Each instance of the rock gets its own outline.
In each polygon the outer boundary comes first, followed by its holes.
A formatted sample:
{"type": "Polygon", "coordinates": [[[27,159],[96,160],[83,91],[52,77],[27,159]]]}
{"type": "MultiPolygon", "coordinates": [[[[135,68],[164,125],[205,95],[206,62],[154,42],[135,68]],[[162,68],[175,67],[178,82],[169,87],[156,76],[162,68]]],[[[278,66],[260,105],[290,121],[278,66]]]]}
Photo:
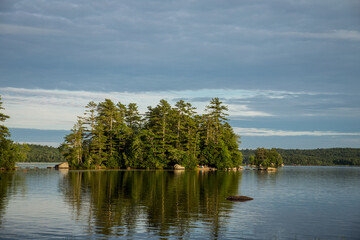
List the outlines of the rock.
{"type": "Polygon", "coordinates": [[[55,169],[69,169],[69,164],[66,162],[62,163],[61,163],[55,166],[55,169]]]}
{"type": "Polygon", "coordinates": [[[241,166],[239,166],[237,170],[242,170],[245,169],[241,166]]]}
{"type": "Polygon", "coordinates": [[[230,196],[226,198],[227,200],[232,201],[246,201],[253,200],[253,198],[245,196],[230,196]]]}
{"type": "Polygon", "coordinates": [[[269,167],[265,170],[270,171],[277,171],[277,168],[271,167],[269,167]]]}
{"type": "Polygon", "coordinates": [[[175,170],[185,170],[185,167],[182,166],[178,164],[175,164],[174,167],[175,170]]]}

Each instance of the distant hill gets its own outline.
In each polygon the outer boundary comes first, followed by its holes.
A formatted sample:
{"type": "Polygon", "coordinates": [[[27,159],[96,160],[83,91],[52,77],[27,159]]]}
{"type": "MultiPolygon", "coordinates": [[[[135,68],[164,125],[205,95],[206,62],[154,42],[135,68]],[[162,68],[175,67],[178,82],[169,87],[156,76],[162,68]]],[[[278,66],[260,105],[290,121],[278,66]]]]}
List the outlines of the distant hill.
{"type": "MultiPolygon", "coordinates": [[[[291,149],[276,149],[278,153],[280,153],[283,159],[284,165],[309,165],[330,166],[339,165],[360,166],[360,148],[331,148],[327,149],[313,149],[309,150],[291,149]]],[[[246,149],[241,151],[243,155],[243,162],[247,164],[251,155],[255,155],[255,150],[246,149]]]]}
{"type": "Polygon", "coordinates": [[[31,144],[27,144],[30,150],[27,153],[26,162],[61,162],[65,161],[63,157],[58,148],[47,146],[31,144]]]}

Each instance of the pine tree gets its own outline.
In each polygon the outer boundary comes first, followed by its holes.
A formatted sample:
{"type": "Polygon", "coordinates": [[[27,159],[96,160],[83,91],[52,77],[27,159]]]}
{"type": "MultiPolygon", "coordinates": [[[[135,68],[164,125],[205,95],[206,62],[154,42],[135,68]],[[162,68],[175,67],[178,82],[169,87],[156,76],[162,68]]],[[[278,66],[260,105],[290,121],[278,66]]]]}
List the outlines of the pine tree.
{"type": "Polygon", "coordinates": [[[70,167],[81,167],[83,164],[83,145],[85,133],[82,120],[80,118],[71,130],[71,133],[66,136],[65,139],[65,146],[63,146],[63,150],[65,151],[66,159],[68,159],[69,163],[70,163],[70,167]]]}
{"type": "MultiPolygon", "coordinates": [[[[2,125],[0,125],[0,139],[4,139],[5,138],[10,137],[10,133],[8,128],[6,126],[2,125]]],[[[3,122],[7,120],[5,119],[11,118],[7,115],[4,115],[6,114],[0,112],[0,122],[3,122]]],[[[0,97],[0,110],[4,110],[4,107],[2,107],[3,102],[1,100],[1,95],[0,97]]]]}
{"type": "MultiPolygon", "coordinates": [[[[19,152],[19,148],[9,139],[10,135],[9,129],[5,126],[4,125],[0,125],[0,169],[6,169],[8,170],[15,169],[15,162],[17,159],[19,152]]],[[[0,123],[5,121],[10,117],[0,112],[0,123]]],[[[5,110],[2,106],[3,102],[1,100],[1,95],[0,98],[0,110],[5,110]]]]}

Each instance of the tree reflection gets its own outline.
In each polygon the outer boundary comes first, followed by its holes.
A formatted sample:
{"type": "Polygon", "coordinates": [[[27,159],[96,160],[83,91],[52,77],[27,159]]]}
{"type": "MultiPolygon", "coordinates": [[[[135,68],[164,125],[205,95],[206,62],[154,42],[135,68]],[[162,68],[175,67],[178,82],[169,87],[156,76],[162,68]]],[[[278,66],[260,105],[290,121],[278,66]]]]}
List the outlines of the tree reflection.
{"type": "Polygon", "coordinates": [[[1,227],[3,216],[5,215],[5,211],[9,201],[12,195],[16,193],[18,188],[21,187],[24,192],[25,187],[24,180],[22,176],[13,171],[0,171],[0,227],[1,227]]]}
{"type": "Polygon", "coordinates": [[[145,235],[168,236],[185,236],[197,226],[202,226],[209,236],[218,236],[223,220],[226,216],[226,212],[231,210],[232,204],[224,199],[229,195],[236,195],[241,179],[241,172],[234,172],[160,171],[70,171],[63,179],[60,184],[66,201],[72,208],[77,219],[82,220],[86,219],[90,232],[105,235],[132,236],[140,232],[145,235]]]}

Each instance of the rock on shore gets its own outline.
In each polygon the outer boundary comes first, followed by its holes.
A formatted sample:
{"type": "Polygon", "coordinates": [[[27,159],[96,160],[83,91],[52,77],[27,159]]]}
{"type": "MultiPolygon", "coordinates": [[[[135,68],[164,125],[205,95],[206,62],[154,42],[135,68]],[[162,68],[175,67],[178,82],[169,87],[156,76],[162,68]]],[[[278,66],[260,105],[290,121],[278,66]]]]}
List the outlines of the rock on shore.
{"type": "Polygon", "coordinates": [[[175,164],[174,167],[175,170],[185,170],[185,167],[178,164],[175,164]]]}
{"type": "Polygon", "coordinates": [[[69,164],[66,162],[62,163],[61,163],[55,166],[55,169],[69,169],[69,164]]]}

